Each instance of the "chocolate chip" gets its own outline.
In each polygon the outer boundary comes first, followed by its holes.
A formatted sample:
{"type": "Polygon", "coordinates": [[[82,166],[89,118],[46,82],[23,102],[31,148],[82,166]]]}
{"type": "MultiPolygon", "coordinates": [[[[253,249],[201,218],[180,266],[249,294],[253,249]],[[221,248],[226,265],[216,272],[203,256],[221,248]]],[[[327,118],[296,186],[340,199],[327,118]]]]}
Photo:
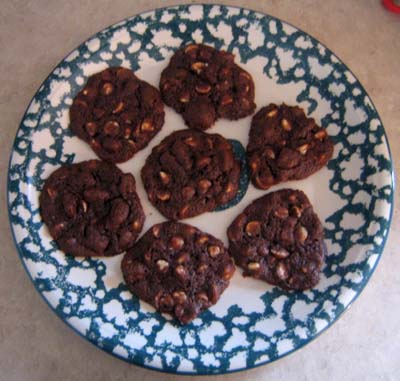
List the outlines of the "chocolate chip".
{"type": "Polygon", "coordinates": [[[281,126],[283,130],[287,131],[287,132],[292,130],[292,126],[288,120],[284,118],[281,121],[281,126]]]}
{"type": "Polygon", "coordinates": [[[112,227],[113,229],[114,230],[126,220],[129,214],[129,206],[124,200],[120,199],[117,199],[112,202],[112,207],[109,219],[112,227]]]}
{"type": "Polygon", "coordinates": [[[292,215],[298,218],[301,217],[302,213],[302,212],[301,208],[297,207],[298,206],[294,206],[292,207],[291,207],[290,211],[292,215]]]}
{"type": "Polygon", "coordinates": [[[171,196],[169,192],[158,192],[157,194],[157,198],[162,201],[167,201],[169,200],[171,196]]]}
{"type": "Polygon", "coordinates": [[[150,119],[146,119],[142,122],[141,127],[141,131],[149,132],[153,132],[154,131],[154,127],[152,121],[150,119]]]}
{"type": "Polygon", "coordinates": [[[191,55],[196,52],[197,52],[198,46],[199,45],[194,44],[190,44],[192,45],[189,45],[184,49],[185,53],[191,55]]]}
{"type": "Polygon", "coordinates": [[[304,226],[300,225],[296,228],[296,238],[299,242],[304,243],[307,239],[308,235],[308,231],[307,230],[304,226]]]}
{"type": "Polygon", "coordinates": [[[212,186],[212,182],[208,180],[204,179],[201,179],[198,184],[199,192],[202,194],[206,193],[210,188],[212,186]]]}
{"type": "Polygon", "coordinates": [[[57,194],[56,190],[49,187],[46,191],[50,198],[50,199],[54,200],[56,198],[57,194]]]}
{"type": "Polygon", "coordinates": [[[96,134],[97,130],[97,124],[94,122],[88,122],[85,124],[85,128],[87,132],[90,136],[94,136],[96,134]]]}
{"type": "Polygon", "coordinates": [[[288,217],[289,213],[288,209],[285,207],[279,207],[274,211],[274,215],[279,218],[284,219],[288,217]]]}
{"type": "Polygon", "coordinates": [[[160,236],[160,227],[156,225],[154,226],[153,226],[152,230],[151,228],[153,236],[157,238],[160,236]]]}
{"type": "Polygon", "coordinates": [[[81,206],[83,213],[86,213],[88,208],[87,203],[83,200],[81,200],[81,206]]]}
{"type": "Polygon", "coordinates": [[[200,273],[204,273],[207,269],[208,268],[207,264],[203,263],[199,265],[197,269],[197,272],[200,273]]]}
{"type": "Polygon", "coordinates": [[[278,109],[274,109],[272,110],[267,112],[267,117],[270,118],[271,118],[277,115],[278,113],[278,109]]]}
{"type": "Polygon", "coordinates": [[[270,251],[276,258],[281,259],[287,258],[290,254],[286,249],[279,247],[274,247],[273,249],[272,247],[270,251]]]}
{"type": "Polygon", "coordinates": [[[209,297],[209,301],[210,300],[212,304],[215,304],[218,300],[220,296],[220,292],[218,287],[216,284],[212,284],[209,289],[209,294],[208,292],[209,297]]]}
{"type": "Polygon", "coordinates": [[[129,138],[131,135],[131,129],[129,128],[125,128],[124,133],[124,137],[125,139],[129,139],[129,138]]]}
{"type": "Polygon", "coordinates": [[[169,263],[166,261],[162,259],[159,259],[156,264],[157,266],[158,271],[162,272],[166,272],[167,271],[169,267],[169,263]]]}
{"type": "Polygon", "coordinates": [[[136,188],[135,185],[135,181],[134,177],[130,174],[126,174],[121,178],[121,182],[119,188],[121,193],[124,194],[134,193],[136,188]]]}
{"type": "Polygon", "coordinates": [[[235,267],[234,267],[233,263],[228,263],[224,268],[223,274],[222,277],[225,281],[227,281],[231,279],[235,271],[235,267]]]}
{"type": "Polygon", "coordinates": [[[298,147],[297,146],[297,151],[301,153],[299,154],[306,155],[310,146],[308,145],[310,144],[304,144],[302,145],[298,147]]]}
{"type": "Polygon", "coordinates": [[[211,163],[211,158],[209,157],[200,157],[196,162],[196,167],[199,169],[203,168],[207,166],[211,163]]]}
{"type": "Polygon", "coordinates": [[[191,147],[195,148],[199,145],[198,144],[195,138],[191,136],[185,139],[184,140],[185,144],[189,145],[191,147]]]}
{"type": "Polygon", "coordinates": [[[210,305],[208,296],[207,295],[205,292],[200,292],[196,294],[196,299],[203,305],[210,305]]]}
{"type": "Polygon", "coordinates": [[[132,229],[136,231],[140,231],[142,228],[142,222],[139,220],[134,220],[132,223],[132,229]]]}
{"type": "Polygon", "coordinates": [[[65,222],[61,222],[49,227],[49,231],[50,230],[52,236],[56,239],[58,239],[59,238],[66,227],[66,223],[65,222]]]}
{"type": "Polygon", "coordinates": [[[196,241],[197,244],[202,245],[203,245],[209,241],[209,240],[207,235],[203,235],[199,237],[196,241]]]}
{"type": "Polygon", "coordinates": [[[229,105],[233,103],[233,97],[230,95],[226,94],[221,98],[220,102],[221,106],[225,106],[229,105]]]}
{"type": "Polygon", "coordinates": [[[183,247],[185,243],[184,239],[180,236],[173,236],[170,241],[170,243],[171,247],[175,250],[179,250],[183,247]]]}
{"type": "Polygon", "coordinates": [[[189,276],[185,267],[181,265],[178,265],[175,269],[176,276],[182,281],[186,281],[189,277],[189,276]]]}
{"type": "Polygon", "coordinates": [[[192,199],[196,192],[196,191],[193,187],[187,186],[182,189],[182,195],[183,199],[187,201],[191,199],[192,199]]]}
{"type": "Polygon", "coordinates": [[[163,171],[160,171],[159,174],[161,180],[163,184],[167,185],[170,181],[170,177],[171,179],[170,175],[163,171]]]}
{"type": "Polygon", "coordinates": [[[260,270],[261,267],[259,263],[257,262],[250,262],[247,267],[249,271],[255,271],[255,272],[260,270]]]}
{"type": "Polygon", "coordinates": [[[179,211],[179,217],[182,219],[188,218],[190,215],[190,207],[187,205],[183,206],[179,211]]]}
{"type": "Polygon", "coordinates": [[[185,252],[181,254],[180,254],[178,258],[177,257],[177,262],[178,264],[182,264],[186,263],[190,261],[190,257],[189,253],[185,252]]]}
{"type": "Polygon", "coordinates": [[[246,233],[250,236],[255,236],[261,233],[261,223],[258,221],[250,221],[246,226],[246,233]]]}
{"type": "Polygon", "coordinates": [[[202,62],[194,62],[191,66],[191,71],[192,69],[195,73],[199,74],[203,71],[206,66],[206,63],[202,62]]]}
{"type": "Polygon", "coordinates": [[[212,245],[214,246],[208,246],[208,248],[207,250],[211,257],[215,258],[217,256],[221,253],[221,250],[219,246],[212,245]]]}
{"type": "Polygon", "coordinates": [[[174,301],[171,295],[167,294],[165,294],[159,298],[159,307],[161,311],[165,312],[169,312],[174,305],[174,301]]]}
{"type": "Polygon", "coordinates": [[[327,134],[325,130],[320,130],[314,134],[314,136],[316,139],[323,140],[327,135],[327,134]]]}
{"type": "Polygon", "coordinates": [[[272,148],[268,148],[268,146],[264,151],[265,155],[270,159],[275,159],[276,156],[272,148]]]}
{"type": "Polygon", "coordinates": [[[287,279],[289,275],[286,267],[284,263],[283,262],[279,262],[276,268],[276,273],[277,277],[281,280],[285,280],[287,279]]]}
{"type": "Polygon", "coordinates": [[[102,88],[102,93],[105,95],[109,95],[113,92],[114,88],[113,84],[111,83],[105,83],[102,88]]]}
{"type": "Polygon", "coordinates": [[[183,94],[182,92],[179,98],[179,101],[182,103],[186,103],[190,102],[191,96],[190,98],[190,93],[188,91],[184,91],[183,94]]]}
{"type": "Polygon", "coordinates": [[[182,291],[175,291],[173,294],[174,301],[179,304],[184,304],[187,300],[187,295],[182,291]]]}
{"type": "Polygon", "coordinates": [[[117,121],[111,120],[106,123],[104,127],[104,132],[105,134],[111,136],[115,136],[119,134],[120,128],[119,124],[117,121]]]}
{"type": "Polygon", "coordinates": [[[198,84],[200,85],[196,85],[195,88],[196,92],[200,94],[206,94],[210,92],[211,90],[211,86],[207,84],[198,84]]]}

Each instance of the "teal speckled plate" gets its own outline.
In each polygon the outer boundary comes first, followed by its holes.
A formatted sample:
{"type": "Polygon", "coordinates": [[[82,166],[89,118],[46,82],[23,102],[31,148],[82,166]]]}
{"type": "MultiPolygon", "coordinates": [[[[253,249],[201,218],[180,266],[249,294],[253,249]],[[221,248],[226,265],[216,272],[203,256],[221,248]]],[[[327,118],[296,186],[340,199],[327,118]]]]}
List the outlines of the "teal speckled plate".
{"type": "MultiPolygon", "coordinates": [[[[216,374],[246,369],[271,362],[303,346],[331,325],[359,294],[368,281],[381,256],[390,225],[393,201],[393,176],[389,147],[381,121],[368,95],[349,69],[329,50],[307,34],[273,17],[241,8],[212,5],[188,5],[161,9],[140,14],[110,27],[92,37],[67,56],[46,79],[35,95],[24,116],[16,136],[9,168],[8,198],[10,223],[21,259],[36,288],[57,315],[89,341],[108,352],[132,363],[162,371],[191,374],[216,374]],[[314,289],[301,293],[287,292],[252,279],[244,279],[239,269],[218,304],[183,328],[131,295],[124,284],[120,269],[121,256],[103,259],[77,259],[65,255],[57,249],[41,219],[38,207],[38,196],[45,178],[60,165],[96,157],[89,147],[70,133],[68,111],[74,97],[90,75],[109,66],[120,65],[134,69],[140,77],[157,86],[161,72],[176,48],[193,41],[206,43],[232,52],[256,82],[256,102],[259,108],[271,102],[301,105],[326,128],[335,141],[334,155],[328,166],[305,180],[287,183],[270,190],[289,187],[302,189],[309,197],[325,226],[328,254],[320,283],[314,289]]],[[[185,128],[180,116],[167,107],[165,126],[147,148],[119,167],[134,174],[138,183],[138,191],[147,216],[145,230],[164,218],[149,204],[138,173],[152,147],[173,130],[185,128]]],[[[265,193],[247,185],[245,178],[242,182],[242,201],[225,209],[192,218],[188,222],[226,241],[226,228],[235,216],[255,198],[265,193]]],[[[219,120],[211,132],[217,132],[246,146],[250,117],[234,122],[219,120]]],[[[241,145],[236,142],[237,154],[242,156],[241,145]]]]}

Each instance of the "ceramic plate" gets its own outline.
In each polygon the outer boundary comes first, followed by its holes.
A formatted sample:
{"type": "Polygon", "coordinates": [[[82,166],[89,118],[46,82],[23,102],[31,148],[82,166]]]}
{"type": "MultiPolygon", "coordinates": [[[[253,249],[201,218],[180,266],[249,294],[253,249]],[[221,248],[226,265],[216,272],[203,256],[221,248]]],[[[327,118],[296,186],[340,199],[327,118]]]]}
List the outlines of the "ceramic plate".
{"type": "MultiPolygon", "coordinates": [[[[391,220],[393,189],[392,169],[388,144],[382,124],[372,102],[357,79],[335,55],[309,35],[288,24],[270,16],[240,8],[211,5],[191,5],[165,8],[140,14],[110,27],[92,37],[67,56],[46,79],[35,95],[24,116],[16,136],[9,168],[8,198],[10,222],[21,259],[36,288],[57,315],[89,341],[108,352],[132,363],[162,371],[191,374],[217,374],[246,369],[271,362],[303,346],[332,324],[359,294],[368,281],[382,253],[391,220]],[[187,326],[180,326],[133,296],[125,286],[120,269],[121,255],[111,258],[78,259],[67,256],[57,249],[40,217],[37,198],[45,180],[59,165],[95,158],[91,148],[70,133],[68,111],[74,97],[90,75],[110,66],[120,65],[132,69],[143,79],[157,86],[161,72],[176,49],[192,41],[205,43],[234,53],[238,62],[253,76],[256,84],[256,103],[259,108],[271,102],[298,104],[327,129],[335,142],[334,155],[328,166],[307,179],[273,187],[270,191],[285,187],[301,189],[308,195],[325,227],[328,254],[320,283],[314,289],[304,292],[287,292],[257,280],[243,278],[238,268],[230,285],[217,304],[187,326]]],[[[185,128],[181,117],[167,107],[165,126],[147,148],[119,167],[136,175],[139,194],[147,216],[144,231],[163,218],[148,202],[139,174],[145,159],[156,144],[173,130],[185,128]]],[[[227,226],[251,201],[265,193],[242,181],[243,200],[225,210],[208,213],[186,221],[225,241],[227,226]]],[[[238,142],[236,147],[246,146],[250,117],[234,122],[219,120],[209,132],[219,133],[238,142]]]]}

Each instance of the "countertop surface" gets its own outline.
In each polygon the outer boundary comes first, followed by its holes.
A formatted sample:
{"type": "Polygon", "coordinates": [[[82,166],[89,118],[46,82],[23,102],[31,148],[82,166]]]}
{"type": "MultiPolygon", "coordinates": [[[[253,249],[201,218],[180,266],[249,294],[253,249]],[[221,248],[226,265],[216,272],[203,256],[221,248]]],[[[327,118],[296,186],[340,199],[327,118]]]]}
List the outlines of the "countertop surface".
{"type": "MultiPolygon", "coordinates": [[[[36,0],[5,1],[0,8],[0,114],[1,118],[0,141],[1,204],[0,227],[2,250],[0,257],[0,380],[120,380],[153,380],[194,379],[198,377],[168,375],[140,368],[123,362],[101,351],[74,333],[47,306],[34,288],[23,268],[12,240],[8,222],[6,198],[6,184],[9,155],[15,134],[26,107],[38,87],[57,63],[70,51],[94,33],[124,18],[157,7],[183,3],[179,1],[154,1],[98,0],[94,2],[36,0]]],[[[399,191],[397,189],[391,230],[382,258],[372,278],[358,299],[336,324],[307,346],[276,362],[248,371],[206,378],[210,380],[396,380],[400,379],[400,275],[399,237],[400,230],[399,191]]],[[[217,3],[241,6],[267,13],[289,22],[315,37],[339,56],[357,76],[371,97],[382,119],[391,147],[396,175],[399,176],[400,148],[400,16],[387,12],[378,0],[320,0],[225,1],[221,0],[217,3]]]]}

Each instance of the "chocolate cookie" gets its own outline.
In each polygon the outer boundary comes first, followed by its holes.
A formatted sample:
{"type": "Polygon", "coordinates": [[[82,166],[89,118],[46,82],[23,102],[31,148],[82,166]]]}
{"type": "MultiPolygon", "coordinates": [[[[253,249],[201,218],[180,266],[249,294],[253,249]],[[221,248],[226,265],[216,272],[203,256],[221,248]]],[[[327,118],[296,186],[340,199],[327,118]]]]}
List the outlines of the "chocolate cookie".
{"type": "Polygon", "coordinates": [[[184,324],[188,323],[206,309],[217,302],[221,294],[225,289],[234,273],[235,268],[226,248],[220,240],[190,225],[174,222],[166,222],[152,226],[127,253],[123,258],[121,266],[124,278],[130,290],[141,299],[151,304],[160,312],[167,312],[184,324]]]}
{"type": "Polygon", "coordinates": [[[182,114],[186,124],[192,128],[204,130],[212,126],[217,118],[226,118],[232,120],[236,120],[252,114],[256,106],[254,102],[254,83],[250,74],[234,63],[234,56],[227,52],[217,50],[209,46],[198,44],[191,44],[177,51],[172,57],[168,66],[161,72],[160,87],[162,98],[167,105],[175,109],[178,113],[182,114]]]}
{"type": "Polygon", "coordinates": [[[243,268],[243,275],[261,279],[285,289],[303,290],[313,287],[318,283],[325,252],[323,228],[308,199],[304,193],[298,190],[285,189],[270,193],[254,201],[236,218],[228,228],[229,250],[237,265],[243,268]]]}
{"type": "Polygon", "coordinates": [[[174,220],[188,218],[210,211],[234,198],[238,190],[240,173],[240,164],[234,158],[232,148],[228,141],[218,134],[207,134],[200,131],[186,129],[174,132],[163,140],[159,145],[155,147],[147,159],[141,173],[142,179],[150,201],[164,216],[174,220]]]}
{"type": "Polygon", "coordinates": [[[279,106],[272,104],[259,110],[253,117],[249,134],[249,142],[247,148],[247,152],[251,173],[252,182],[257,188],[267,189],[273,185],[284,181],[304,179],[325,166],[332,156],[334,144],[327,134],[326,130],[318,126],[313,118],[307,118],[302,109],[296,106],[292,107],[283,104],[279,106]]]}
{"type": "Polygon", "coordinates": [[[45,182],[43,190],[40,196],[40,209],[43,220],[60,249],[74,256],[111,256],[121,253],[133,245],[142,229],[145,218],[141,204],[135,190],[135,178],[130,174],[123,174],[114,164],[94,160],[76,164],[66,165],[54,171],[45,182]]]}
{"type": "Polygon", "coordinates": [[[164,122],[164,109],[158,90],[151,85],[141,80],[130,70],[120,67],[114,67],[105,70],[90,77],[82,91],[76,96],[70,110],[70,127],[77,136],[87,142],[101,159],[112,162],[123,162],[131,158],[135,153],[144,148],[163,126],[164,122]]]}

